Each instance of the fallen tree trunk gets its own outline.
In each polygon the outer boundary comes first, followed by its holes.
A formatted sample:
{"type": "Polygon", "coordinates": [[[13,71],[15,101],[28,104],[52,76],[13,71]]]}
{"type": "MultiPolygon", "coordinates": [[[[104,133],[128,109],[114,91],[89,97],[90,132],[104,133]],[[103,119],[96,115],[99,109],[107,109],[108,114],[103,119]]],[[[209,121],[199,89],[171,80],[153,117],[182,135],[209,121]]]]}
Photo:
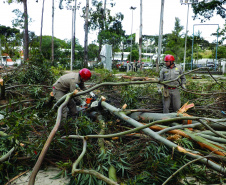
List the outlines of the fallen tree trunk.
{"type": "MultiPolygon", "coordinates": [[[[169,147],[173,149],[175,149],[179,152],[184,154],[192,158],[196,159],[200,159],[199,161],[204,164],[205,164],[215,170],[225,175],[226,173],[226,169],[223,167],[213,162],[201,157],[197,151],[192,151],[179,146],[172,142],[166,139],[155,132],[148,128],[144,128],[146,129],[142,129],[143,132],[155,139],[163,143],[169,147]]],[[[125,114],[124,112],[103,101],[102,100],[101,104],[104,108],[108,109],[110,112],[119,117],[123,120],[127,122],[135,127],[139,127],[143,126],[142,124],[133,119],[132,119],[126,115],[125,114]]]]}
{"type": "MultiPolygon", "coordinates": [[[[108,174],[109,178],[110,179],[115,182],[117,182],[117,178],[116,171],[115,167],[112,165],[111,164],[108,170],[108,174]]],[[[98,115],[97,118],[98,121],[101,128],[101,130],[99,134],[101,135],[105,134],[105,123],[103,119],[102,115],[98,115]]],[[[100,138],[99,137],[98,142],[100,149],[100,153],[106,153],[106,150],[104,144],[104,138],[100,138]]]]}
{"type": "MultiPolygon", "coordinates": [[[[217,143],[211,140],[214,140],[213,136],[209,136],[208,139],[211,139],[207,142],[206,140],[202,141],[199,141],[203,139],[204,138],[198,137],[195,136],[197,135],[203,136],[201,135],[203,134],[195,133],[195,135],[191,132],[187,131],[184,131],[177,129],[172,130],[172,127],[167,127],[158,125],[154,125],[150,127],[149,127],[151,130],[160,131],[156,133],[160,134],[165,133],[165,132],[176,135],[182,136],[187,138],[192,139],[198,143],[202,148],[206,148],[211,150],[212,151],[218,152],[216,150],[226,149],[226,147],[224,145],[217,143]],[[219,148],[214,148],[217,147],[219,148]],[[210,143],[210,147],[209,145],[210,143]],[[213,145],[215,146],[212,146],[213,145]]],[[[218,155],[226,156],[221,153],[218,155]]],[[[221,141],[223,139],[221,138],[217,138],[221,141]]]]}
{"type": "Polygon", "coordinates": [[[137,77],[127,76],[123,75],[122,78],[126,79],[130,79],[132,81],[144,81],[153,80],[157,80],[155,78],[141,77],[137,77]]]}
{"type": "MultiPolygon", "coordinates": [[[[157,120],[165,120],[171,118],[175,118],[181,116],[183,116],[183,114],[171,113],[154,113],[132,112],[133,113],[128,112],[127,115],[132,118],[138,121],[147,122],[149,122],[157,120]]],[[[226,120],[224,119],[208,119],[208,121],[205,120],[204,122],[209,125],[214,129],[221,130],[225,130],[226,126],[226,120]]],[[[200,125],[198,124],[193,128],[200,128],[200,125]]],[[[194,124],[199,122],[195,120],[191,122],[194,124]]]]}
{"type": "Polygon", "coordinates": [[[48,147],[49,149],[50,144],[54,137],[56,133],[57,132],[61,122],[62,112],[63,107],[65,107],[70,99],[70,95],[68,95],[64,103],[62,104],[61,105],[58,109],[58,113],[56,123],[49,136],[43,148],[35,165],[33,169],[29,180],[28,185],[34,185],[36,176],[39,170],[46,153],[47,153],[48,147]]]}

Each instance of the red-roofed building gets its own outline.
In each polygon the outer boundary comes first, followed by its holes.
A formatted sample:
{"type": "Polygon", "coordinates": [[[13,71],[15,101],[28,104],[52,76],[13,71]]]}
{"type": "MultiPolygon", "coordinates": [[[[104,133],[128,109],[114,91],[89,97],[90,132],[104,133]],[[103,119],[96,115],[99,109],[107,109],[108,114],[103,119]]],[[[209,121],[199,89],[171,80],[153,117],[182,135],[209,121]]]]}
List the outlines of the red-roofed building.
{"type": "Polygon", "coordinates": [[[7,53],[3,53],[1,57],[0,55],[0,64],[1,66],[5,65],[10,66],[14,65],[16,62],[12,61],[12,60],[8,54],[7,53]]]}

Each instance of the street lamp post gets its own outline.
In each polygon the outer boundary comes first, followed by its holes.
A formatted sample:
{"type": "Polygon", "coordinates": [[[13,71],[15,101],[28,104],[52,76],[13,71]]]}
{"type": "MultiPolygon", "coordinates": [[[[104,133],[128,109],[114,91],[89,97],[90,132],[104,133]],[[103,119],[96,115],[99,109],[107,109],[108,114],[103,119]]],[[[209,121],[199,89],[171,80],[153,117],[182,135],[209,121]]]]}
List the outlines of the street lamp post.
{"type": "MultiPolygon", "coordinates": [[[[70,5],[70,4],[72,1],[67,2],[66,5],[67,10],[71,10],[72,12],[72,30],[71,45],[71,54],[70,69],[72,72],[72,68],[75,58],[75,31],[76,15],[76,8],[77,0],[74,0],[74,5],[70,5]]],[[[62,9],[65,7],[62,4],[63,1],[61,0],[59,6],[60,9],[62,9]]]]}
{"type": "Polygon", "coordinates": [[[159,68],[161,53],[162,42],[163,28],[163,22],[164,6],[164,0],[161,0],[161,9],[160,16],[159,31],[158,46],[158,54],[156,68],[156,72],[160,71],[159,70],[159,68]]]}
{"type": "Polygon", "coordinates": [[[184,66],[183,70],[185,71],[186,63],[186,51],[187,41],[188,27],[188,23],[189,9],[189,4],[190,4],[199,3],[197,1],[191,0],[190,1],[190,3],[186,0],[185,1],[185,2],[182,0],[181,0],[181,4],[187,4],[188,5],[187,14],[187,20],[186,27],[185,42],[184,57],[184,66]]]}
{"type": "Polygon", "coordinates": [[[132,36],[133,22],[133,10],[134,10],[137,8],[132,6],[130,8],[132,11],[132,17],[131,30],[131,49],[130,58],[130,62],[132,62],[132,36]]]}

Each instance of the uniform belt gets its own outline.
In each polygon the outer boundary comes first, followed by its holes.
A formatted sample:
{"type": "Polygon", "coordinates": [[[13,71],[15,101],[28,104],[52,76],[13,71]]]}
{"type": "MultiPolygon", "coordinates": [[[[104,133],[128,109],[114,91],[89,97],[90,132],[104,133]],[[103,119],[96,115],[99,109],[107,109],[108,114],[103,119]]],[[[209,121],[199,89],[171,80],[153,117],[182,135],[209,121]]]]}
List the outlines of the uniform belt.
{"type": "Polygon", "coordinates": [[[168,89],[177,89],[174,87],[168,87],[168,89]]]}

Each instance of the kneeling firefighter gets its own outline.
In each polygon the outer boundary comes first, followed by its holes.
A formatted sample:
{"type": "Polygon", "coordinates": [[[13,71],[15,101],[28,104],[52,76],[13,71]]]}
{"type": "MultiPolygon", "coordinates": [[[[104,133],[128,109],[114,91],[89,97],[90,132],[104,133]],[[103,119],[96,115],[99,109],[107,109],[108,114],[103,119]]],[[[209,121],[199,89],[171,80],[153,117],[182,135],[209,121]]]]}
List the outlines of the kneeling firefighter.
{"type": "MultiPolygon", "coordinates": [[[[84,82],[88,81],[91,77],[91,73],[89,69],[85,68],[83,68],[77,73],[72,72],[64,75],[59,78],[53,85],[53,93],[54,97],[57,101],[66,94],[69,93],[73,92],[77,87],[78,85],[81,90],[86,90],[86,88],[84,84],[84,82]]],[[[67,117],[68,112],[70,116],[75,116],[77,115],[77,111],[76,104],[79,104],[80,102],[79,98],[77,97],[73,97],[75,98],[71,98],[66,107],[63,108],[63,113],[62,117],[64,118],[68,118],[67,117]]]]}

